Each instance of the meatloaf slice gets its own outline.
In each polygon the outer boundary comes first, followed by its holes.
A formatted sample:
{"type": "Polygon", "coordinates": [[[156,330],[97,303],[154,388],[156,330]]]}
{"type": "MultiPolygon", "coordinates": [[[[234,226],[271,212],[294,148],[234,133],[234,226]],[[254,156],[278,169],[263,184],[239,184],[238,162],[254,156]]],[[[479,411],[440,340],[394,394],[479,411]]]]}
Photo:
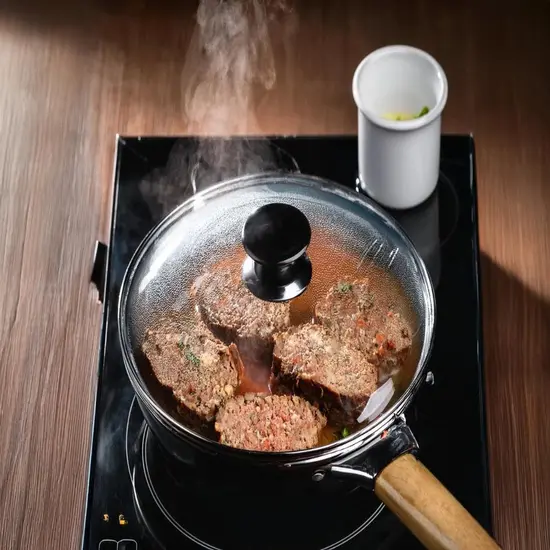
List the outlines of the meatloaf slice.
{"type": "Polygon", "coordinates": [[[219,407],[224,401],[235,394],[239,383],[238,353],[233,345],[231,350],[212,335],[201,321],[197,321],[196,326],[184,326],[174,318],[167,317],[163,319],[152,328],[147,330],[142,349],[150,363],[154,374],[161,384],[171,389],[180,406],[179,410],[192,427],[203,427],[212,423],[219,407]]]}
{"type": "Polygon", "coordinates": [[[293,390],[319,406],[328,417],[332,424],[338,426],[347,426],[354,423],[364,408],[371,394],[376,390],[378,381],[378,370],[362,353],[343,340],[339,340],[324,326],[312,324],[305,324],[291,329],[285,333],[276,335],[274,352],[272,388],[279,394],[280,388],[293,390]]]}
{"type": "Polygon", "coordinates": [[[217,415],[215,427],[220,436],[220,442],[226,445],[238,448],[257,451],[288,451],[306,449],[316,446],[319,441],[320,432],[326,424],[326,418],[319,410],[303,399],[297,396],[293,396],[246,394],[227,401],[220,409],[217,415]]]}
{"type": "Polygon", "coordinates": [[[274,303],[261,300],[254,296],[243,283],[238,269],[224,268],[215,268],[196,279],[193,289],[202,318],[213,334],[227,344],[236,343],[245,363],[250,359],[271,362],[274,333],[286,330],[290,324],[290,307],[288,303],[274,303]]]}
{"type": "Polygon", "coordinates": [[[332,287],[324,298],[317,303],[315,313],[317,320],[326,327],[339,339],[349,343],[365,353],[369,360],[389,374],[404,363],[411,350],[412,342],[412,334],[411,327],[399,313],[393,311],[393,305],[388,297],[373,294],[367,278],[357,280],[343,280],[332,287]]]}

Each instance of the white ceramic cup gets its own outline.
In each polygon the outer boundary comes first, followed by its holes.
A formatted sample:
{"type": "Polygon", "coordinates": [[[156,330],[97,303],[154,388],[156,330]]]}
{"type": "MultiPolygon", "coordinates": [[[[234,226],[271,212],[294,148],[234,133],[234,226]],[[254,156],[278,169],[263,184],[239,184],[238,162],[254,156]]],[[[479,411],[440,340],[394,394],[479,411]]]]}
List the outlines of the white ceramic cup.
{"type": "Polygon", "coordinates": [[[448,87],[445,73],[437,61],[426,52],[409,46],[396,45],[382,48],[371,53],[357,67],[353,80],[353,94],[358,110],[358,153],[360,185],[367,194],[384,206],[396,209],[404,209],[414,207],[428,198],[434,190],[438,182],[441,129],[441,115],[447,101],[448,87]],[[389,120],[386,115],[393,113],[417,114],[425,105],[430,111],[421,117],[410,120],[389,120]]]}

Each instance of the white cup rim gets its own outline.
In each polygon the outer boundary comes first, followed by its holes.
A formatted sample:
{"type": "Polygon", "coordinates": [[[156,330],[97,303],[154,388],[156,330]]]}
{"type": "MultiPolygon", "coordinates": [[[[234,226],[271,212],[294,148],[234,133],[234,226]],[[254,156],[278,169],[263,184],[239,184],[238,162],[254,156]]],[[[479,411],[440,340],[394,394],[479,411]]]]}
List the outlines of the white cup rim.
{"type": "Polygon", "coordinates": [[[444,70],[434,57],[422,50],[411,46],[403,45],[390,45],[378,49],[372,52],[363,59],[356,69],[354,75],[352,83],[352,90],[354,99],[358,109],[368,119],[374,124],[389,130],[402,131],[417,129],[427,125],[440,116],[447,102],[448,90],[448,83],[444,70]],[[429,62],[434,68],[442,85],[440,95],[435,106],[425,115],[416,119],[401,121],[395,121],[384,118],[364,106],[359,93],[359,77],[366,64],[375,60],[396,53],[404,53],[413,54],[423,58],[429,62]]]}

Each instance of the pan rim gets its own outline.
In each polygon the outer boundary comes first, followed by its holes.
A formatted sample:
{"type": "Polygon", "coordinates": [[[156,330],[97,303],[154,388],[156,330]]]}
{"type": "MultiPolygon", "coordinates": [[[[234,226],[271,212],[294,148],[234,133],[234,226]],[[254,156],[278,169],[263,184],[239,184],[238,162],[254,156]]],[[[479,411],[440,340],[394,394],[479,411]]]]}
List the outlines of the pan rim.
{"type": "Polygon", "coordinates": [[[429,358],[433,348],[436,314],[435,290],[426,266],[407,234],[395,219],[371,199],[343,186],[324,178],[304,174],[284,173],[271,171],[241,176],[223,181],[189,198],[171,212],[149,231],[134,252],[124,275],[120,288],[117,312],[118,335],[126,373],[139,400],[163,427],[169,429],[176,435],[214,452],[266,463],[282,463],[286,466],[310,464],[335,459],[353,452],[373,441],[400,417],[408,407],[424,381],[429,358]],[[406,244],[420,275],[419,282],[421,286],[425,308],[425,327],[420,356],[413,379],[407,388],[395,403],[374,421],[344,439],[310,449],[280,452],[250,451],[227,446],[197,433],[165,411],[151,395],[140,373],[132,351],[128,335],[126,309],[135,274],[152,243],[171,225],[192,209],[197,201],[202,202],[232,189],[236,184],[254,186],[277,183],[282,177],[287,182],[327,192],[360,205],[368,210],[400,237],[406,244]]]}

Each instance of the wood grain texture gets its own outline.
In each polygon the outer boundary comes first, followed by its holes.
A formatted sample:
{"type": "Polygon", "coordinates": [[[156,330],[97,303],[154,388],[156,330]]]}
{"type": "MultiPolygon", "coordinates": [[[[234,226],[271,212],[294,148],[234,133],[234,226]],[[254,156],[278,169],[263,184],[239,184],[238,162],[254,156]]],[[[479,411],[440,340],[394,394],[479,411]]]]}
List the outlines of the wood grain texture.
{"type": "Polygon", "coordinates": [[[498,550],[499,546],[441,483],[411,454],[404,454],[381,471],[376,480],[375,493],[386,506],[395,513],[428,550],[498,550]]]}
{"type": "MultiPolygon", "coordinates": [[[[196,68],[185,60],[194,31],[193,2],[78,0],[3,0],[0,4],[0,389],[0,549],[77,548],[80,544],[101,309],[88,282],[94,241],[108,235],[114,134],[183,134],[193,129],[185,112],[187,88],[196,68]]],[[[407,43],[429,50],[446,69],[451,90],[443,124],[445,132],[474,132],[477,148],[484,311],[487,405],[496,540],[506,549],[546,550],[550,545],[550,421],[547,414],[550,343],[550,223],[546,216],[550,198],[550,74],[547,57],[550,47],[550,3],[544,0],[490,2],[419,0],[401,2],[296,0],[294,13],[271,24],[277,81],[271,90],[255,90],[253,110],[243,131],[273,133],[355,133],[357,119],[349,88],[353,70],[365,53],[387,43],[407,43]]]]}

